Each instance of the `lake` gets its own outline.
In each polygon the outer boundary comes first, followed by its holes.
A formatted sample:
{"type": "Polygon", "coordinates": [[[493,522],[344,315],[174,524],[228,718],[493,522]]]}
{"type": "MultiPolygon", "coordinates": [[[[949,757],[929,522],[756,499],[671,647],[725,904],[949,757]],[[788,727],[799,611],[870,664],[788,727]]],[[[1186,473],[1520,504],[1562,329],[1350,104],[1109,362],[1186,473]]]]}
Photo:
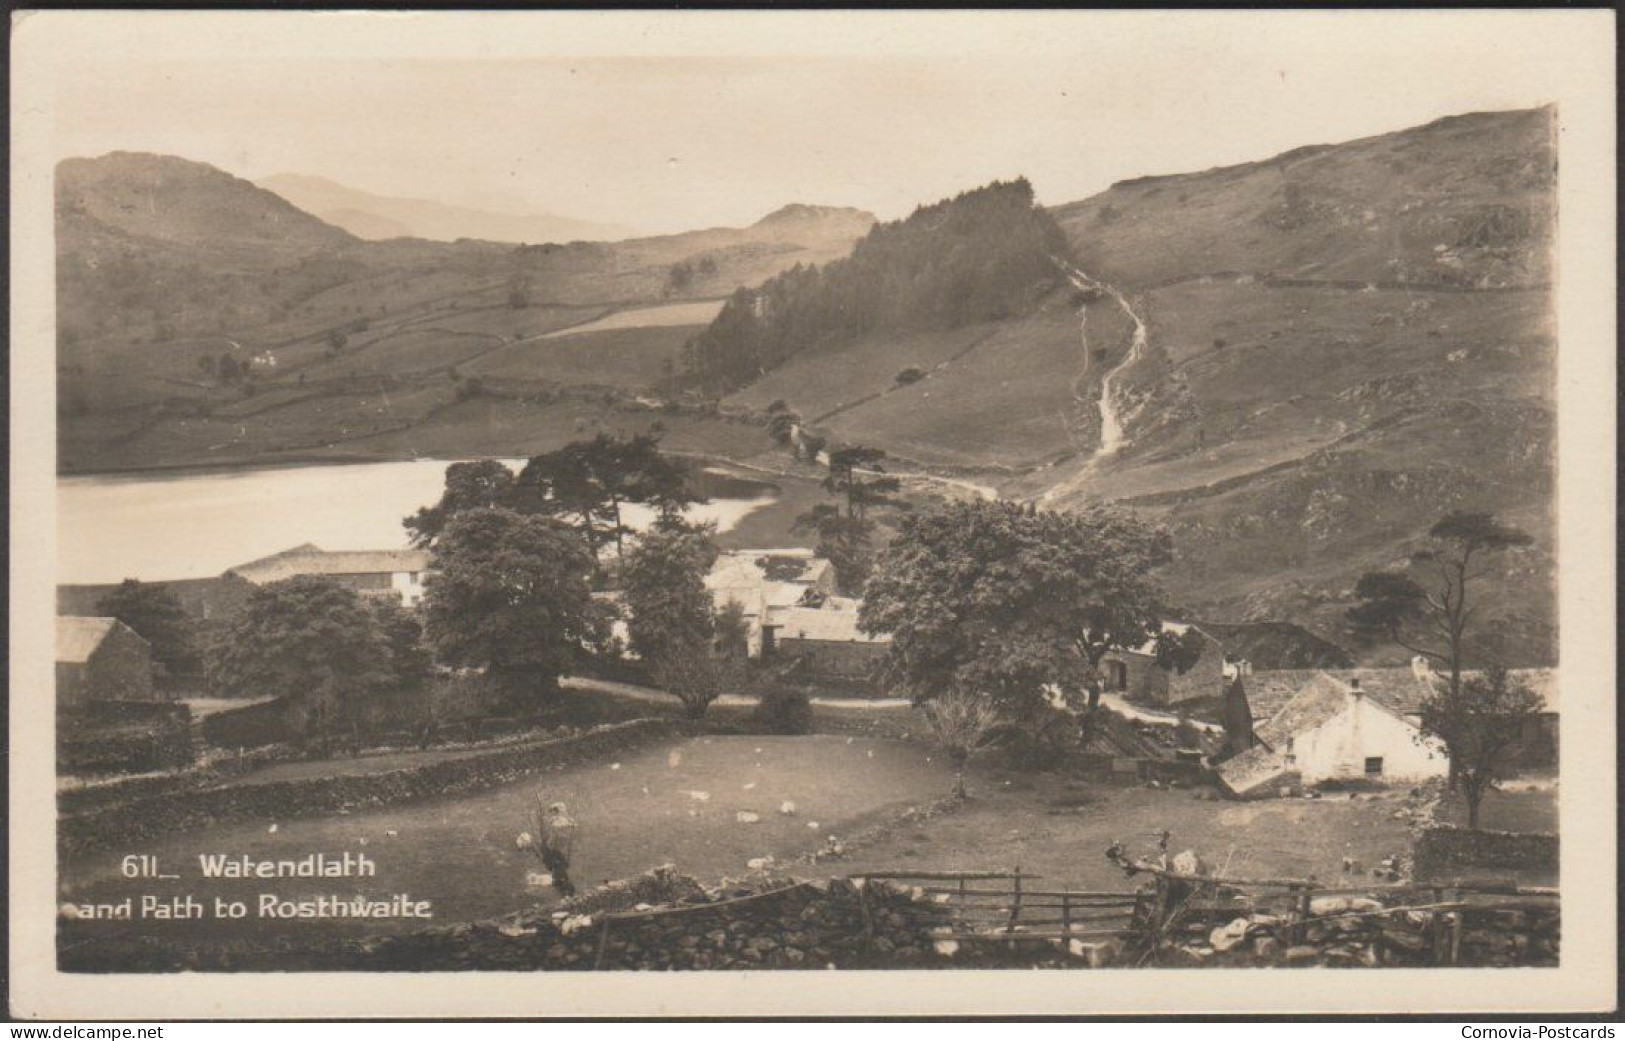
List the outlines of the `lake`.
{"type": "MultiPolygon", "coordinates": [[[[62,477],[57,480],[58,583],[105,583],[134,577],[149,581],[214,576],[234,566],[307,542],[332,550],[402,547],[408,543],[401,519],[440,498],[447,460],[417,460],[399,462],[62,477]]],[[[702,470],[701,487],[713,500],[689,511],[690,518],[716,522],[720,531],[729,530],[748,514],[774,499],[772,486],[702,470]]],[[[652,511],[633,506],[625,511],[631,525],[641,527],[653,519],[652,511]]],[[[516,470],[525,460],[505,460],[516,470]]]]}

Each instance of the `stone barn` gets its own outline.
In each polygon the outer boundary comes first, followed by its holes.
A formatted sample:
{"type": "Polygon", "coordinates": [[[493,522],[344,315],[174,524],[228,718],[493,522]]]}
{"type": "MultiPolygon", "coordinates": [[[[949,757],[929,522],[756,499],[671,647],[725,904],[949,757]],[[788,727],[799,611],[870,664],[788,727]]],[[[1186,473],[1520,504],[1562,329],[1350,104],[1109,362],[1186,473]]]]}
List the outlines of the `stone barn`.
{"type": "Polygon", "coordinates": [[[1183,673],[1159,665],[1157,659],[1157,639],[1151,639],[1136,648],[1110,650],[1101,661],[1104,691],[1122,694],[1132,701],[1155,706],[1174,706],[1187,701],[1222,698],[1225,692],[1225,649],[1219,642],[1197,626],[1175,622],[1163,622],[1162,629],[1165,634],[1180,637],[1196,632],[1201,644],[1201,653],[1195,663],[1183,673]]]}
{"type": "Polygon", "coordinates": [[[837,597],[826,597],[816,606],[779,607],[770,609],[763,624],[763,660],[800,660],[810,677],[842,681],[868,681],[873,679],[890,645],[890,637],[885,634],[869,635],[858,629],[858,601],[837,597]]]}
{"type": "Polygon", "coordinates": [[[149,702],[165,700],[153,685],[153,662],[148,642],[123,623],[111,617],[58,616],[56,620],[56,662],[55,667],[58,710],[84,710],[96,702],[149,702]]]}

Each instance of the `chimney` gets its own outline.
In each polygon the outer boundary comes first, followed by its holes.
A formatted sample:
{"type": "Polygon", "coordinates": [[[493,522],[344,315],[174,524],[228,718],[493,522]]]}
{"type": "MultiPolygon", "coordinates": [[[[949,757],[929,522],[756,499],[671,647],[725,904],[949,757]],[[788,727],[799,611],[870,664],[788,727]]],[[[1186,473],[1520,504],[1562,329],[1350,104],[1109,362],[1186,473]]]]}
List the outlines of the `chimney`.
{"type": "Polygon", "coordinates": [[[1430,678],[1432,670],[1425,656],[1415,655],[1411,660],[1411,666],[1414,677],[1418,680],[1425,682],[1430,678]]]}

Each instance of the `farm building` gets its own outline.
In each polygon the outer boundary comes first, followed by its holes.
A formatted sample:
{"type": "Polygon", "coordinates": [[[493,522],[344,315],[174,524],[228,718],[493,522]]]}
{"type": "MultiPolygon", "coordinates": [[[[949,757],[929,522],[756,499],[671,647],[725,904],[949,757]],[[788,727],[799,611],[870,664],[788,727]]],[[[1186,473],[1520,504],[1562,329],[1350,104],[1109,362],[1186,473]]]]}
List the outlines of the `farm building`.
{"type": "MultiPolygon", "coordinates": [[[[305,544],[231,568],[220,575],[208,578],[159,581],[149,583],[173,593],[189,616],[203,621],[220,620],[236,614],[256,587],[288,578],[306,575],[326,576],[365,595],[398,595],[403,606],[412,607],[421,602],[430,555],[426,550],[402,549],[350,551],[325,551],[312,544],[305,544]]],[[[98,604],[119,586],[112,584],[69,584],[57,586],[57,615],[85,615],[95,613],[98,604]]]]}
{"type": "MultiPolygon", "coordinates": [[[[1307,683],[1321,672],[1345,683],[1357,683],[1366,694],[1405,717],[1416,719],[1423,701],[1434,692],[1445,689],[1446,676],[1430,666],[1426,658],[1417,657],[1409,666],[1318,670],[1260,670],[1247,677],[1247,695],[1255,720],[1268,720],[1307,683]]],[[[1556,765],[1559,747],[1559,693],[1556,670],[1544,668],[1510,669],[1511,678],[1528,686],[1544,701],[1544,711],[1526,724],[1525,733],[1511,755],[1520,768],[1537,769],[1556,765]]],[[[1464,671],[1463,681],[1479,676],[1479,670],[1464,671]]]]}
{"type": "Polygon", "coordinates": [[[1279,787],[1297,782],[1308,785],[1335,780],[1411,783],[1448,774],[1448,757],[1441,742],[1423,735],[1413,715],[1391,697],[1365,690],[1359,678],[1340,679],[1327,672],[1318,672],[1254,730],[1258,745],[1226,761],[1217,769],[1221,782],[1232,794],[1243,797],[1274,792],[1279,787]]]}
{"type": "Polygon", "coordinates": [[[331,579],[365,596],[398,597],[404,607],[415,607],[421,600],[431,555],[427,550],[407,549],[344,551],[325,551],[312,544],[304,544],[228,570],[222,578],[236,577],[257,586],[300,576],[318,576],[331,579]]]}
{"type": "Polygon", "coordinates": [[[1133,701],[1151,705],[1176,705],[1182,702],[1222,697],[1225,690],[1225,649],[1219,642],[1196,625],[1165,621],[1162,627],[1165,634],[1180,637],[1196,632],[1201,642],[1201,653],[1195,663],[1183,673],[1157,664],[1157,639],[1151,639],[1134,649],[1112,649],[1103,658],[1100,665],[1106,691],[1121,693],[1133,701]]]}
{"type": "MultiPolygon", "coordinates": [[[[148,584],[172,592],[188,616],[205,621],[228,618],[240,608],[254,587],[251,583],[228,572],[224,575],[206,578],[159,581],[148,584]]],[[[115,583],[99,584],[66,584],[57,586],[57,615],[94,615],[99,609],[98,605],[120,587],[115,583]]]]}
{"type": "Polygon", "coordinates": [[[800,659],[812,676],[841,680],[865,680],[872,677],[890,645],[890,637],[884,634],[866,635],[858,626],[859,601],[835,596],[822,597],[812,596],[804,604],[788,607],[769,607],[762,625],[762,657],[781,660],[800,659]]]}
{"type": "Polygon", "coordinates": [[[97,701],[147,702],[162,700],[162,695],[155,693],[151,649],[147,641],[123,623],[111,617],[58,616],[56,620],[56,653],[55,668],[58,709],[63,710],[82,710],[97,701]]]}
{"type": "Polygon", "coordinates": [[[749,656],[760,657],[763,647],[763,624],[769,609],[795,607],[811,592],[815,597],[834,594],[836,578],[833,566],[828,560],[816,557],[809,548],[755,549],[723,551],[704,580],[718,609],[732,600],[741,606],[748,629],[747,644],[749,656]]]}

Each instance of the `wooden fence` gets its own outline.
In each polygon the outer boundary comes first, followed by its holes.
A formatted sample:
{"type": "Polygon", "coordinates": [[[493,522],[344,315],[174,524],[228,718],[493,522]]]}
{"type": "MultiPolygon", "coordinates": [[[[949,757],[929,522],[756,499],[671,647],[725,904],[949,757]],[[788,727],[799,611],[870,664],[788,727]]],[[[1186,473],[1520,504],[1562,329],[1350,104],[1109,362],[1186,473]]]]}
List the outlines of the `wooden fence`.
{"type": "Polygon", "coordinates": [[[1135,892],[1050,889],[1039,886],[1043,876],[1022,873],[1019,866],[1008,872],[869,872],[863,877],[918,888],[930,899],[948,908],[952,932],[935,936],[939,940],[1008,942],[1069,940],[1094,941],[1126,938],[1144,896],[1135,892]]]}

